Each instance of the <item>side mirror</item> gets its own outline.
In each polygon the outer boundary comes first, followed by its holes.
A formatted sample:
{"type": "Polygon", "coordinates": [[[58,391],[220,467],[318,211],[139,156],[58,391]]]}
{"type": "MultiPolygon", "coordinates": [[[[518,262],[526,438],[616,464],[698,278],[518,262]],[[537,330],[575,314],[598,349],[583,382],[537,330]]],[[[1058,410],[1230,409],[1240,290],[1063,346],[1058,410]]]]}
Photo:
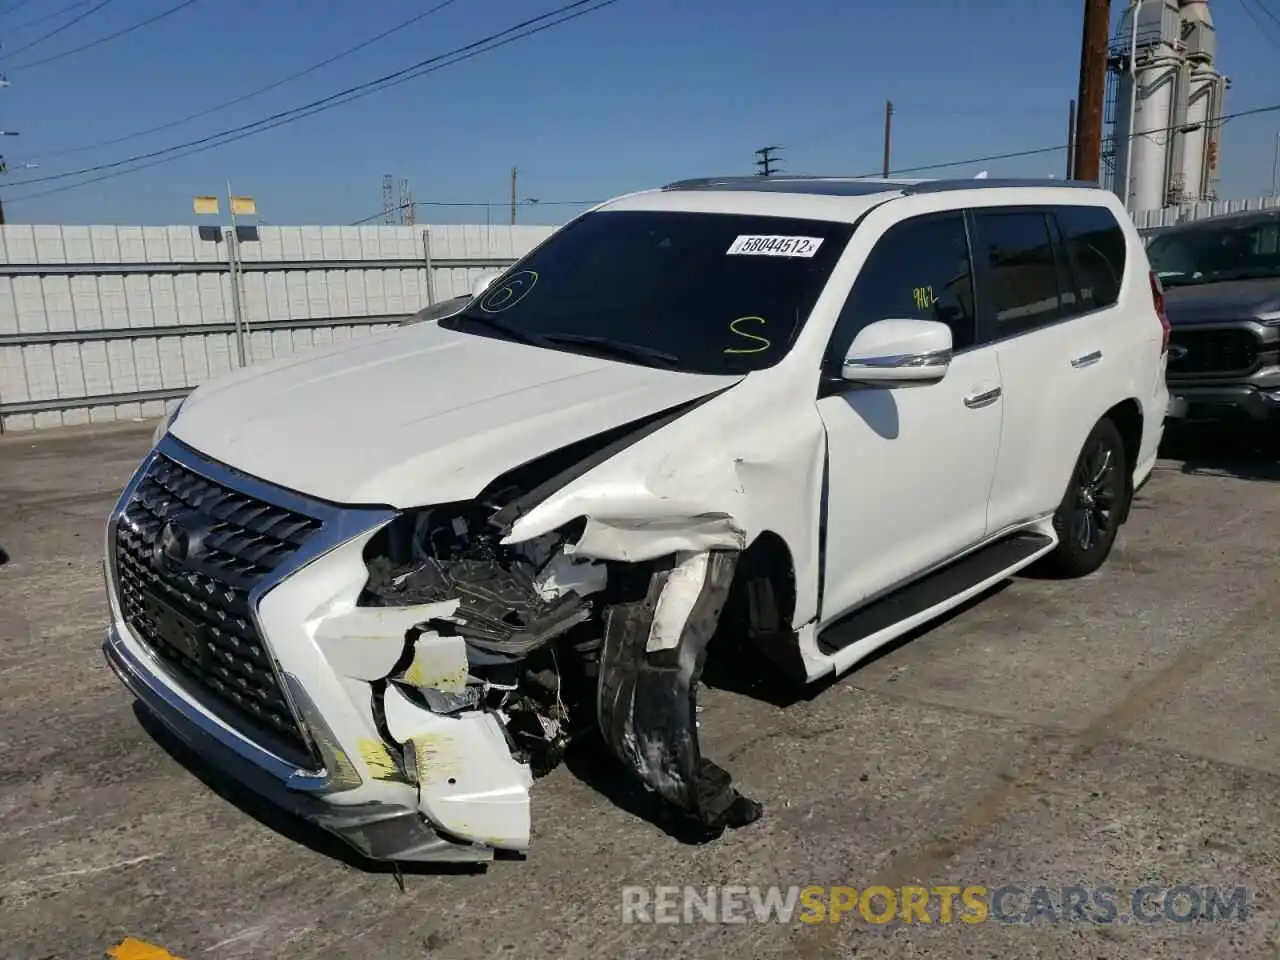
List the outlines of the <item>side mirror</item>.
{"type": "Polygon", "coordinates": [[[502,271],[492,271],[481,274],[474,282],[472,288],[471,295],[473,299],[478,299],[493,283],[496,279],[502,275],[502,271]]]}
{"type": "Polygon", "coordinates": [[[842,366],[841,375],[845,381],[885,385],[925,384],[940,381],[948,370],[953,348],[952,332],[949,326],[940,322],[914,319],[885,319],[870,324],[859,332],[850,347],[842,366]]]}

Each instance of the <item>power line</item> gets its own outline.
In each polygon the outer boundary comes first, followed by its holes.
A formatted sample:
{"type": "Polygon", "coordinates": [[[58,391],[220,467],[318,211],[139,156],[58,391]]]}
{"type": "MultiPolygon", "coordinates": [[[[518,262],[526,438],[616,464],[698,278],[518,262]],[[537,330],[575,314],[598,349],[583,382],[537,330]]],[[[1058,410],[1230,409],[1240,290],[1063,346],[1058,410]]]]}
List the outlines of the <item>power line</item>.
{"type": "Polygon", "coordinates": [[[32,1],[30,0],[17,0],[17,2],[11,4],[3,10],[0,10],[0,16],[6,16],[20,9],[32,1]]]}
{"type": "MultiPolygon", "coordinates": [[[[1041,155],[1061,151],[1067,148],[1066,144],[1054,146],[1030,149],[986,156],[906,168],[901,168],[890,171],[890,176],[942,169],[953,167],[974,165],[982,163],[1041,155]]],[[[883,171],[876,171],[858,175],[867,178],[881,176],[883,171]]]]}
{"type": "MultiPolygon", "coordinates": [[[[412,201],[391,207],[392,213],[410,206],[445,207],[509,207],[511,202],[507,199],[500,201],[412,201]]],[[[598,200],[560,200],[548,201],[528,199],[517,201],[517,207],[595,206],[604,201],[598,200]]],[[[351,222],[351,226],[365,225],[384,218],[387,210],[383,209],[376,213],[351,222]]]]}
{"type": "Polygon", "coordinates": [[[101,148],[132,140],[181,125],[243,102],[308,75],[381,40],[457,2],[457,0],[445,0],[427,10],[399,23],[364,41],[305,68],[241,95],[177,119],[135,132],[95,143],[41,154],[42,159],[67,155],[101,148]]]}
{"type": "Polygon", "coordinates": [[[25,51],[50,39],[69,28],[84,20],[107,5],[112,0],[102,0],[78,16],[73,18],[60,26],[3,56],[9,57],[25,51]]]}
{"type": "Polygon", "coordinates": [[[1261,11],[1265,15],[1276,24],[1280,26],[1280,16],[1278,16],[1269,8],[1264,0],[1253,0],[1253,2],[1261,11]]]}
{"type": "Polygon", "coordinates": [[[1280,25],[1280,20],[1259,0],[1240,0],[1240,5],[1249,17],[1257,26],[1261,34],[1269,40],[1275,42],[1275,37],[1271,34],[1272,25],[1261,19],[1256,11],[1255,7],[1274,21],[1276,25],[1280,25]]]}
{"type": "MultiPolygon", "coordinates": [[[[942,169],[959,166],[966,166],[995,161],[1047,154],[1067,149],[1067,143],[1059,145],[946,162],[899,169],[890,172],[895,175],[942,169]]],[[[1226,114],[1214,123],[1219,126],[1227,121],[1255,115],[1280,111],[1279,103],[1226,114]]],[[[1185,125],[1173,125],[1132,133],[1133,138],[1178,132],[1185,125]]],[[[878,172],[858,175],[862,177],[871,177],[878,176],[878,172]]]]}
{"type": "MultiPolygon", "coordinates": [[[[11,186],[19,186],[65,179],[110,170],[155,158],[178,159],[171,154],[184,156],[260,133],[371,94],[463,60],[611,5],[619,0],[574,0],[555,9],[439,55],[431,57],[376,79],[352,86],[338,92],[257,120],[165,148],[67,172],[15,181],[11,186]],[[544,22],[565,13],[560,19],[544,22]],[[525,29],[535,24],[542,24],[534,29],[525,29]]],[[[117,175],[156,165],[144,164],[117,175]]],[[[107,177],[99,177],[84,183],[98,182],[107,177]]],[[[19,199],[30,199],[33,194],[19,199]]]]}
{"type": "Polygon", "coordinates": [[[78,0],[74,3],[7,28],[9,31],[16,32],[45,21],[57,18],[87,5],[93,0],[78,0]]]}
{"type": "Polygon", "coordinates": [[[57,61],[69,56],[80,53],[150,25],[176,13],[199,1],[197,0],[181,0],[183,1],[146,19],[79,46],[48,57],[26,63],[11,66],[9,70],[23,70],[57,61]]]}

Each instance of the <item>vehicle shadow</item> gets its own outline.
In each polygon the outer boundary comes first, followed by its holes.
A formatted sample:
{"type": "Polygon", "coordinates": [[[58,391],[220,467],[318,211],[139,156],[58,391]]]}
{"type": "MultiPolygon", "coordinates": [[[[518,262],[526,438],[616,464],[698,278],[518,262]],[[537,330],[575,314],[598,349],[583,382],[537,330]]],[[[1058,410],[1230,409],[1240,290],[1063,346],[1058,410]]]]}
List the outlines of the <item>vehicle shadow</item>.
{"type": "Polygon", "coordinates": [[[1241,479],[1280,482],[1280,423],[1271,429],[1271,434],[1257,428],[1251,429],[1216,424],[1176,425],[1167,429],[1160,450],[1161,457],[1181,462],[1182,474],[1229,476],[1241,479]]]}
{"type": "Polygon", "coordinates": [[[644,787],[632,776],[622,769],[620,762],[610,754],[602,738],[595,732],[588,734],[584,733],[574,740],[565,755],[564,764],[567,770],[582,783],[599,793],[606,800],[625,812],[656,827],[678,842],[688,845],[700,845],[712,842],[724,834],[725,828],[710,828],[686,815],[644,787]]]}
{"type": "Polygon", "coordinates": [[[177,763],[225,801],[274,832],[325,857],[370,874],[384,874],[389,876],[476,874],[484,872],[486,864],[424,864],[405,862],[397,863],[369,860],[332,834],[272,804],[215,770],[170,731],[146,708],[136,702],[133,706],[135,717],[148,735],[177,763]]]}
{"type": "Polygon", "coordinates": [[[8,563],[10,559],[10,555],[5,551],[3,547],[0,547],[0,566],[4,565],[8,563]]]}

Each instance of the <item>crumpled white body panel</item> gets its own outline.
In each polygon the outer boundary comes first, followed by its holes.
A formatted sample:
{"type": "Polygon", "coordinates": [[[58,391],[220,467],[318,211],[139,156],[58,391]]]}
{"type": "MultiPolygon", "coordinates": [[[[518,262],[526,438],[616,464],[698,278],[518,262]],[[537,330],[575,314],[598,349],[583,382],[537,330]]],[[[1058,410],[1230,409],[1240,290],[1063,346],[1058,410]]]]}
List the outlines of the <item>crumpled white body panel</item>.
{"type": "Polygon", "coordinates": [[[524,851],[529,845],[531,822],[529,792],[533,780],[529,767],[514,760],[497,718],[491,713],[472,710],[449,716],[438,715],[413,704],[393,684],[386,689],[385,704],[387,727],[394,738],[412,751],[419,781],[419,808],[430,821],[457,837],[494,847],[524,851]]]}

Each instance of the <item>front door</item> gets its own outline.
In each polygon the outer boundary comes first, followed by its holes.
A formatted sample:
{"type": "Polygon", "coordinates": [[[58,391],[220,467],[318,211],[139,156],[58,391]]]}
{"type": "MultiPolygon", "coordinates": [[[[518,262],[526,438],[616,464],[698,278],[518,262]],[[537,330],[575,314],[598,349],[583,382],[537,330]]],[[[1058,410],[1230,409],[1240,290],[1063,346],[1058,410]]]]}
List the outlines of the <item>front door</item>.
{"type": "Polygon", "coordinates": [[[824,395],[816,402],[827,433],[828,455],[824,576],[821,621],[825,625],[866,601],[979,543],[987,532],[987,505],[998,453],[1003,405],[998,362],[993,348],[978,344],[967,234],[963,215],[957,212],[912,218],[889,228],[867,257],[838,321],[826,357],[826,373],[836,372],[858,330],[879,319],[914,317],[945,322],[952,328],[955,354],[946,376],[938,383],[894,388],[849,386],[824,395]]]}

